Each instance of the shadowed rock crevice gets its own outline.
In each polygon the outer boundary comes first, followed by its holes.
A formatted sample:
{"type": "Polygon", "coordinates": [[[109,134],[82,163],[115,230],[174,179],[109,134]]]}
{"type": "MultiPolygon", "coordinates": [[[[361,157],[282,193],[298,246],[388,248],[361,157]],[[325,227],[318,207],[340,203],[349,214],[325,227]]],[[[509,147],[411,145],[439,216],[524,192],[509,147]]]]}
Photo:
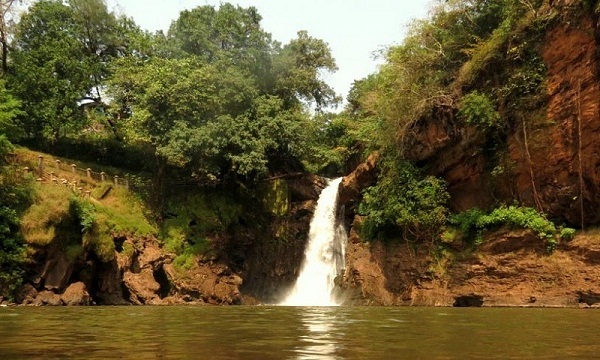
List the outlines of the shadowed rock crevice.
{"type": "Polygon", "coordinates": [[[456,297],[454,302],[453,305],[455,307],[482,307],[484,303],[483,296],[472,294],[468,295],[465,295],[456,297]]]}

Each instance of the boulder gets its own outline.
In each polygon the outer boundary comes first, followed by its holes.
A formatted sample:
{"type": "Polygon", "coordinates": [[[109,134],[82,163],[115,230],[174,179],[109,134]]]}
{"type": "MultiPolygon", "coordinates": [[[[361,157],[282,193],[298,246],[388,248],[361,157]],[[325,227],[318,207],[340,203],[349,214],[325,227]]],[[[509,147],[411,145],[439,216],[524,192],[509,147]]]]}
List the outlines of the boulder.
{"type": "Polygon", "coordinates": [[[16,293],[15,299],[17,303],[22,304],[28,304],[32,303],[34,299],[38,296],[38,291],[30,284],[28,283],[21,286],[16,293]]]}
{"type": "Polygon", "coordinates": [[[91,298],[84,283],[82,282],[77,282],[70,285],[69,286],[60,297],[62,301],[65,305],[72,306],[90,305],[92,303],[91,298]]]}
{"type": "Polygon", "coordinates": [[[42,305],[59,306],[64,305],[62,301],[61,296],[49,290],[44,290],[40,292],[36,298],[33,303],[35,305],[42,305]]]}
{"type": "Polygon", "coordinates": [[[130,295],[128,300],[133,304],[138,305],[156,303],[159,298],[158,293],[160,289],[160,284],[154,279],[153,272],[150,268],[145,268],[139,273],[126,272],[123,277],[123,285],[130,295]]]}

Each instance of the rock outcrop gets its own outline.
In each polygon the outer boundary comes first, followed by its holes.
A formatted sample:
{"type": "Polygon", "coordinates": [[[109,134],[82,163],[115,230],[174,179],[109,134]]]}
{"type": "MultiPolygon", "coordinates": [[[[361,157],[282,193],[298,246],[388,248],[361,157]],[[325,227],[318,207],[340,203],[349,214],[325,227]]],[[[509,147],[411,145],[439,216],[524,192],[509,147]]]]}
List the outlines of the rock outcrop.
{"type": "Polygon", "coordinates": [[[379,159],[379,153],[373,152],[364,163],[359,164],[355,170],[343,178],[339,191],[339,203],[348,207],[353,207],[360,198],[362,190],[374,184],[377,179],[377,163],[379,159]]]}
{"type": "MultiPolygon", "coordinates": [[[[442,104],[417,122],[404,142],[404,155],[431,174],[441,177],[447,182],[453,211],[462,211],[475,207],[485,209],[498,202],[519,200],[522,204],[543,210],[550,218],[561,220],[575,227],[597,225],[600,221],[600,158],[600,24],[597,14],[569,7],[572,1],[555,1],[548,7],[563,20],[554,21],[547,30],[540,52],[547,69],[547,107],[540,109],[543,122],[519,121],[511,126],[505,140],[504,173],[492,178],[488,160],[482,150],[485,139],[472,128],[456,121],[456,108],[450,104],[442,104]]],[[[531,232],[503,230],[485,235],[485,242],[473,252],[456,249],[456,258],[446,258],[430,245],[419,243],[363,243],[356,231],[361,217],[354,217],[346,256],[347,268],[342,284],[350,295],[348,302],[358,304],[443,306],[600,306],[600,270],[600,237],[593,231],[580,233],[572,241],[561,244],[552,255],[547,255],[544,243],[531,232]]],[[[355,197],[357,192],[346,190],[345,200],[355,197]]]]}
{"type": "MultiPolygon", "coordinates": [[[[86,249],[74,256],[68,257],[64,247],[65,239],[58,237],[47,245],[31,247],[33,261],[26,282],[16,294],[16,302],[20,304],[37,305],[123,305],[128,304],[143,305],[198,304],[229,305],[273,302],[277,300],[281,290],[293,284],[302,260],[310,221],[319,195],[326,182],[323,178],[310,175],[277,178],[279,186],[275,192],[268,192],[266,196],[272,196],[277,208],[275,213],[258,211],[248,216],[251,226],[236,224],[235,229],[212,235],[211,248],[206,254],[187,259],[185,265],[174,266],[175,255],[167,252],[155,237],[137,237],[130,234],[114,234],[115,254],[107,260],[98,258],[93,251],[86,249]]],[[[79,229],[73,227],[74,234],[65,232],[64,236],[72,236],[69,241],[78,241],[79,229]]]]}
{"type": "Polygon", "coordinates": [[[600,305],[600,270],[597,266],[600,262],[600,238],[594,234],[581,234],[569,243],[562,246],[552,255],[546,255],[544,242],[528,231],[501,231],[485,234],[485,242],[475,253],[463,253],[464,259],[442,264],[445,260],[431,255],[435,253],[425,245],[403,244],[363,243],[353,236],[347,250],[349,264],[344,283],[353,293],[348,303],[367,305],[464,306],[584,307],[600,305]]]}
{"type": "Polygon", "coordinates": [[[77,282],[71,284],[64,292],[60,297],[63,304],[69,306],[79,306],[90,305],[92,304],[92,300],[90,296],[84,283],[82,282],[77,282]]]}
{"type": "Polygon", "coordinates": [[[600,160],[597,155],[600,151],[600,50],[600,28],[597,16],[569,8],[569,1],[560,1],[548,8],[566,18],[550,27],[541,46],[542,59],[547,68],[547,104],[544,121],[516,121],[510,129],[505,141],[506,149],[501,162],[503,174],[492,178],[489,167],[490,160],[481,150],[485,140],[475,130],[456,121],[456,108],[450,105],[440,104],[429,114],[418,121],[404,141],[404,156],[418,164],[422,164],[430,174],[441,177],[447,182],[452,210],[461,211],[474,207],[487,208],[497,201],[512,201],[516,199],[525,205],[538,208],[553,218],[563,219],[573,226],[600,223],[600,213],[594,210],[600,206],[600,160]]]}
{"type": "Polygon", "coordinates": [[[243,303],[276,303],[294,283],[298,275],[307,241],[309,227],[316,205],[316,201],[326,184],[325,180],[316,176],[309,175],[298,178],[293,178],[288,181],[291,198],[291,204],[287,215],[262,219],[261,223],[268,224],[261,233],[251,232],[244,235],[246,245],[241,252],[242,261],[240,275],[244,282],[240,289],[243,295],[243,303]]]}

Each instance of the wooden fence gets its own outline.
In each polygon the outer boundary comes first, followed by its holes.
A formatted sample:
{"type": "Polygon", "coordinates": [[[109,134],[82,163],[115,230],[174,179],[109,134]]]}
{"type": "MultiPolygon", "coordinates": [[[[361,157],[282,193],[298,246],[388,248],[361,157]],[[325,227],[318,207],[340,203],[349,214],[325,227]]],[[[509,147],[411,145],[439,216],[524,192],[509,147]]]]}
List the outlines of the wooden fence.
{"type": "Polygon", "coordinates": [[[19,163],[17,155],[9,155],[7,159],[9,163],[23,171],[24,175],[36,178],[38,182],[45,183],[52,183],[64,185],[68,187],[74,192],[80,195],[90,197],[90,189],[102,183],[109,182],[116,186],[120,186],[129,189],[130,187],[130,181],[128,176],[120,177],[117,175],[110,175],[104,172],[97,172],[89,168],[83,168],[79,167],[75,164],[62,163],[60,159],[47,159],[41,155],[37,156],[37,161],[33,161],[33,158],[28,159],[29,166],[22,167],[19,163]]]}

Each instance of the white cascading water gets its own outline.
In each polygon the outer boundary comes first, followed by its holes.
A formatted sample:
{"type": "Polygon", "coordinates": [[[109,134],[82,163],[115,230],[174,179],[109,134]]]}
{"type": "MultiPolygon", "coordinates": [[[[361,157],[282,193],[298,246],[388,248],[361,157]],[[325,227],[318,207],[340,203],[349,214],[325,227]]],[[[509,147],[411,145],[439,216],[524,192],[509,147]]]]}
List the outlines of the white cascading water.
{"type": "Polygon", "coordinates": [[[335,279],[345,267],[346,232],[342,224],[338,224],[337,217],[337,207],[338,191],[342,178],[338,178],[329,182],[328,186],[323,190],[318,200],[316,209],[310,224],[309,238],[304,259],[299,276],[293,288],[287,295],[280,305],[289,306],[335,306],[340,305],[334,296],[333,292],[335,279]]]}

